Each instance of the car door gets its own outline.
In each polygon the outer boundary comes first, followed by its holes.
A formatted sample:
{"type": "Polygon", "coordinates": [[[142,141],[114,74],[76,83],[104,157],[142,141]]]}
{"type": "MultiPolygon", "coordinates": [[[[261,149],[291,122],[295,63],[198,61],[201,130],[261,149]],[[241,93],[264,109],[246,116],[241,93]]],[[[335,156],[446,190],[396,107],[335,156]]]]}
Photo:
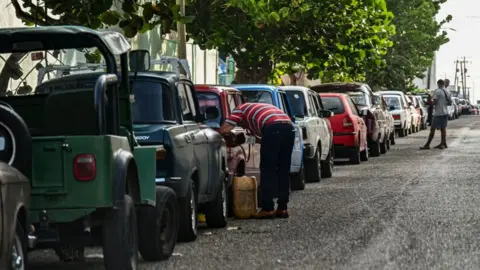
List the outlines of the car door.
{"type": "MultiPolygon", "coordinates": [[[[302,136],[301,129],[298,124],[294,123],[295,134],[295,138],[294,145],[292,152],[291,165],[290,172],[298,172],[302,166],[303,160],[303,150],[304,144],[302,136]]],[[[284,109],[284,112],[288,114],[293,121],[295,118],[287,96],[285,92],[279,90],[279,102],[284,109]]]]}
{"type": "Polygon", "coordinates": [[[194,99],[193,86],[186,81],[180,81],[177,88],[182,105],[183,123],[187,132],[186,139],[192,143],[194,150],[194,154],[196,162],[196,167],[198,171],[199,180],[197,188],[199,195],[203,195],[209,193],[209,185],[208,180],[215,176],[213,172],[212,163],[210,162],[212,153],[211,152],[208,145],[208,139],[204,131],[201,129],[199,124],[195,120],[197,112],[197,107],[195,104],[196,99],[194,99]]]}
{"type": "Polygon", "coordinates": [[[345,97],[352,113],[352,115],[356,120],[357,124],[358,123],[360,131],[360,136],[361,142],[366,142],[367,140],[367,131],[368,133],[367,127],[362,117],[361,117],[358,109],[351,98],[348,96],[346,97],[345,97]]]}

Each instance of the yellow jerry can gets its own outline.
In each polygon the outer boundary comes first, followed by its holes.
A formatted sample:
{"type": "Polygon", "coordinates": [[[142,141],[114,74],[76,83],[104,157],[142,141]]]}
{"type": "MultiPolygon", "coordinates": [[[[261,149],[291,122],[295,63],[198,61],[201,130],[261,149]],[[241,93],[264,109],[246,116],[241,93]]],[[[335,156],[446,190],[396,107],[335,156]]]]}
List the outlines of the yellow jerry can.
{"type": "Polygon", "coordinates": [[[253,214],[257,212],[257,192],[258,190],[257,185],[257,181],[255,177],[244,176],[240,177],[235,177],[232,184],[233,196],[233,208],[235,217],[241,219],[246,219],[251,218],[253,214]]]}

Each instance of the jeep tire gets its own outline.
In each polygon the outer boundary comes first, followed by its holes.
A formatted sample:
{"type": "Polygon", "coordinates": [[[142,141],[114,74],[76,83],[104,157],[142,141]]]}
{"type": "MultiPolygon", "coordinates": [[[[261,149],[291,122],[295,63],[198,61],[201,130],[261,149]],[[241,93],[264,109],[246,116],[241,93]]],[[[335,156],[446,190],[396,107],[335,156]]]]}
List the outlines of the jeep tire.
{"type": "Polygon", "coordinates": [[[137,269],[138,263],[138,245],[137,224],[135,208],[132,199],[129,195],[124,195],[124,201],[114,209],[108,209],[102,225],[103,251],[105,270],[132,270],[137,269]]]}
{"type": "Polygon", "coordinates": [[[178,201],[174,191],[170,188],[163,186],[156,186],[156,207],[140,207],[138,210],[138,224],[139,246],[139,250],[142,257],[145,261],[158,261],[168,259],[172,254],[176,244],[179,230],[179,220],[178,201]]]}

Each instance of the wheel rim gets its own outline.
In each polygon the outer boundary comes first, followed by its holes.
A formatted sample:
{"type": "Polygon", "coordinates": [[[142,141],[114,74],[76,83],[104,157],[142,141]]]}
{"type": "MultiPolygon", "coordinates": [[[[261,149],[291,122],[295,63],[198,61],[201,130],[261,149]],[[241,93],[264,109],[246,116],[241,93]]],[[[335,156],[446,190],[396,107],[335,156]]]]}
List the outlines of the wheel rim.
{"type": "Polygon", "coordinates": [[[0,148],[0,160],[2,160],[8,163],[6,164],[12,165],[16,155],[16,142],[15,137],[11,129],[7,126],[4,123],[0,122],[0,141],[1,139],[0,148]]]}
{"type": "Polygon", "coordinates": [[[11,264],[11,268],[16,270],[20,270],[25,269],[24,262],[24,255],[23,250],[22,243],[18,235],[15,235],[14,242],[12,249],[11,259],[12,258],[11,264]]]}
{"type": "Polygon", "coordinates": [[[192,190],[190,198],[191,217],[191,227],[194,234],[197,234],[197,228],[196,224],[197,214],[197,210],[195,204],[195,195],[193,190],[192,190]]]}

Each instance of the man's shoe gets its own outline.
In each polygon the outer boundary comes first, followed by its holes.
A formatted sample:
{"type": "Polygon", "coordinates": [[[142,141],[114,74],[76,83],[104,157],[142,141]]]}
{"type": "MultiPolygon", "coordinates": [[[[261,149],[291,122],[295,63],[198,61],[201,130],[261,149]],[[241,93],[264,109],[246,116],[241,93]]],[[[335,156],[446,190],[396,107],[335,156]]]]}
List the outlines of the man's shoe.
{"type": "Polygon", "coordinates": [[[255,219],[272,219],[276,216],[275,215],[276,212],[272,210],[273,211],[269,211],[261,210],[251,216],[255,219]]]}
{"type": "Polygon", "coordinates": [[[275,216],[278,218],[289,218],[289,215],[287,210],[276,210],[275,212],[275,216]]]}

